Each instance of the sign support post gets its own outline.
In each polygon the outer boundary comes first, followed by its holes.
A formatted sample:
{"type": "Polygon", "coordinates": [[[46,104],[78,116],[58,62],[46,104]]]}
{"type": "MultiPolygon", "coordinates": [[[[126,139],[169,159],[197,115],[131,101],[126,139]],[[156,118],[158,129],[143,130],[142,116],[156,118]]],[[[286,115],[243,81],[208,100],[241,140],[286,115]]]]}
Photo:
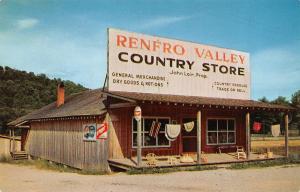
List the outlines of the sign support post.
{"type": "Polygon", "coordinates": [[[134,117],[137,122],[137,166],[140,167],[141,167],[142,163],[142,151],[141,147],[142,143],[141,132],[141,108],[138,106],[136,106],[134,110],[134,117]]]}

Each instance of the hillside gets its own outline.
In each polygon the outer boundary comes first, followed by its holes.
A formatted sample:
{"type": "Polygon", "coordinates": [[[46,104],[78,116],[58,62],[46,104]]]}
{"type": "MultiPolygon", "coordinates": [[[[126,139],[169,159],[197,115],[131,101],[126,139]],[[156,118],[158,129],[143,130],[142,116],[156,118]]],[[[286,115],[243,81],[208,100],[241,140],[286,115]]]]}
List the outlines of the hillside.
{"type": "MultiPolygon", "coordinates": [[[[32,111],[50,103],[56,101],[56,88],[58,83],[62,81],[61,79],[50,79],[44,74],[37,74],[37,75],[32,72],[21,71],[19,70],[0,66],[0,129],[0,133],[3,132],[6,127],[6,123],[11,121],[32,111]]],[[[71,81],[63,81],[65,85],[65,94],[68,95],[86,90],[86,88],[79,84],[77,84],[71,81]]]]}

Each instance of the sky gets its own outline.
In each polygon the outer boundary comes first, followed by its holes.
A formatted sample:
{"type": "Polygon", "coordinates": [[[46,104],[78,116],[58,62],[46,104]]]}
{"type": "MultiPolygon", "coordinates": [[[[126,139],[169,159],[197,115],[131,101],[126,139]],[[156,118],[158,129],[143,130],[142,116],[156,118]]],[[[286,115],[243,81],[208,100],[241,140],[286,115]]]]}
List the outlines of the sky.
{"type": "Polygon", "coordinates": [[[0,0],[0,65],[33,72],[38,74],[43,73],[52,78],[59,78],[73,81],[91,89],[102,87],[106,75],[107,33],[107,28],[111,27],[129,31],[196,42],[244,51],[250,53],[251,81],[251,98],[256,100],[265,96],[270,100],[283,96],[290,99],[291,95],[300,89],[300,0],[260,0],[256,1],[248,0],[200,0],[196,1],[186,0],[134,0],[128,1],[106,0],[87,0],[83,1],[75,0],[0,0]]]}

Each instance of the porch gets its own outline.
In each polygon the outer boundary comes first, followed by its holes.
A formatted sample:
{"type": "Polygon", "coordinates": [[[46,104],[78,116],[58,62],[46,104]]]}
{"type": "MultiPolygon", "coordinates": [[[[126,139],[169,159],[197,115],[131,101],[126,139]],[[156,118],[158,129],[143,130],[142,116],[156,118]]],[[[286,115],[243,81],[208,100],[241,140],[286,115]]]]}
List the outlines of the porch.
{"type": "Polygon", "coordinates": [[[110,166],[116,168],[124,170],[136,169],[151,168],[162,168],[179,167],[183,167],[207,165],[219,165],[223,164],[242,163],[247,162],[262,161],[279,159],[286,158],[285,156],[274,154],[270,156],[266,153],[259,153],[251,152],[248,158],[240,159],[237,158],[237,153],[217,153],[201,154],[201,158],[206,160],[202,161],[199,165],[197,162],[197,154],[188,154],[193,160],[193,162],[187,163],[181,162],[181,158],[184,156],[155,156],[155,164],[149,164],[149,159],[146,157],[142,157],[142,161],[141,166],[137,166],[137,157],[130,158],[116,159],[109,159],[108,161],[110,166]],[[170,159],[176,160],[171,162],[170,159]]]}
{"type": "Polygon", "coordinates": [[[25,149],[25,144],[28,136],[29,126],[27,125],[19,124],[18,126],[14,127],[13,126],[9,127],[9,152],[13,160],[28,160],[29,155],[25,149]],[[15,134],[18,133],[17,135],[15,134]]]}
{"type": "Polygon", "coordinates": [[[288,157],[288,135],[284,133],[285,143],[285,147],[284,154],[274,155],[268,158],[251,150],[251,125],[250,114],[260,111],[271,113],[280,113],[284,115],[284,132],[288,133],[288,114],[293,108],[269,104],[247,100],[222,99],[184,96],[164,95],[135,93],[109,92],[107,95],[107,105],[110,110],[111,122],[110,127],[113,131],[114,135],[110,138],[109,159],[110,165],[118,165],[126,167],[133,167],[142,168],[151,166],[156,167],[185,166],[232,163],[238,162],[255,161],[284,157],[288,157]],[[168,141],[165,136],[167,124],[173,124],[181,127],[180,133],[175,141],[168,141]],[[135,105],[141,108],[143,116],[139,122],[133,119],[132,115],[135,105]],[[149,136],[153,122],[157,122],[161,125],[159,131],[156,137],[149,136]],[[156,163],[149,165],[144,157],[151,152],[158,156],[156,158],[156,163]],[[184,163],[180,159],[183,153],[193,153],[191,163],[184,163]],[[237,146],[242,147],[246,158],[244,159],[237,159],[235,154],[237,146]],[[194,123],[192,130],[186,130],[186,124],[194,123]],[[207,159],[201,159],[204,155],[207,159]],[[215,154],[221,151],[221,154],[215,154]]]}

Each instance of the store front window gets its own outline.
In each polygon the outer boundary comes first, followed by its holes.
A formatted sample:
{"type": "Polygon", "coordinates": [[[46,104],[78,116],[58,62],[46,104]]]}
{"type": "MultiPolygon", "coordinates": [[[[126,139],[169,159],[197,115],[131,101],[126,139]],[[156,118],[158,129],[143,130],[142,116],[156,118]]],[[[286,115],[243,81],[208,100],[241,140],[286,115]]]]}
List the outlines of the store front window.
{"type": "MultiPolygon", "coordinates": [[[[165,125],[170,123],[170,118],[164,117],[146,117],[142,118],[141,130],[142,140],[142,147],[170,147],[170,142],[165,136],[165,125]],[[155,121],[160,123],[160,128],[157,137],[152,137],[149,135],[152,124],[155,121]]],[[[132,146],[133,148],[137,147],[137,123],[135,119],[133,117],[132,124],[132,146]]]]}
{"type": "Polygon", "coordinates": [[[235,144],[236,142],[236,137],[235,120],[233,119],[208,119],[207,122],[207,144],[210,145],[214,145],[231,144],[235,144]]]}

